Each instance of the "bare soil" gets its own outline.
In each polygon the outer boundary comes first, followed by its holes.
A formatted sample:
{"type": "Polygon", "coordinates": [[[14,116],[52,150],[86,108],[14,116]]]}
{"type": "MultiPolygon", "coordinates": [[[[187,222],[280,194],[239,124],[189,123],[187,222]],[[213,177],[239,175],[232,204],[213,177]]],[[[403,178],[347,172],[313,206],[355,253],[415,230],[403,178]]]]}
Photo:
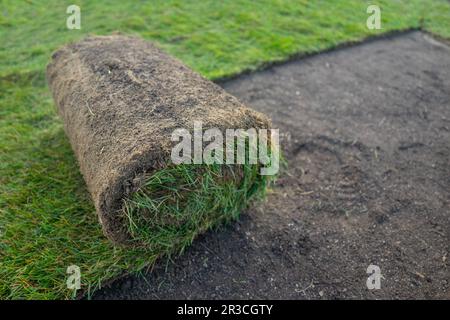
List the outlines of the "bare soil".
{"type": "Polygon", "coordinates": [[[290,62],[222,83],[225,89],[253,108],[269,115],[282,134],[282,145],[288,165],[265,202],[252,207],[236,222],[218,231],[212,231],[198,238],[188,250],[172,262],[160,261],[152,271],[143,276],[126,276],[94,294],[94,299],[148,299],[189,298],[232,299],[251,298],[292,299],[399,298],[414,299],[433,298],[450,299],[449,245],[450,235],[450,47],[420,32],[411,32],[290,62]],[[368,290],[366,268],[371,264],[379,265],[383,276],[380,290],[368,290]]]}

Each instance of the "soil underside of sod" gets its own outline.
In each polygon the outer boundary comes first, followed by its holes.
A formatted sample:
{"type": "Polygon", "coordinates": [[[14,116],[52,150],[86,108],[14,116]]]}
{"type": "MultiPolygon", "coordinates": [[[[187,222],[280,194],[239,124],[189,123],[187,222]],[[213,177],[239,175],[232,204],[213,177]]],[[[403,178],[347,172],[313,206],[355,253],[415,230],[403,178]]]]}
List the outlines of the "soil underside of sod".
{"type": "Polygon", "coordinates": [[[162,260],[148,275],[127,277],[96,293],[93,298],[143,299],[148,298],[285,298],[289,299],[354,298],[450,298],[449,268],[450,218],[450,48],[422,33],[414,32],[292,62],[223,83],[224,88],[257,110],[269,114],[283,138],[280,142],[288,165],[264,203],[253,207],[236,223],[219,233],[211,232],[197,239],[189,249],[172,264],[162,260]],[[383,276],[380,290],[368,290],[366,286],[368,264],[379,265],[383,276]]]}

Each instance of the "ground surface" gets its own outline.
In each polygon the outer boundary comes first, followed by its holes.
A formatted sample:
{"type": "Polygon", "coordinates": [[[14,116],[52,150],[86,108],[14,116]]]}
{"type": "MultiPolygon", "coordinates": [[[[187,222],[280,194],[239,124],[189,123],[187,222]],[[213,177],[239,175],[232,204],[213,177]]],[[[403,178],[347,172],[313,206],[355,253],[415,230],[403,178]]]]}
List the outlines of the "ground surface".
{"type": "Polygon", "coordinates": [[[449,255],[450,229],[450,48],[419,32],[414,32],[288,63],[222,83],[227,90],[254,108],[270,115],[283,135],[282,144],[289,167],[281,176],[266,203],[253,207],[238,222],[219,232],[210,232],[200,238],[173,264],[160,262],[152,272],[143,277],[125,277],[93,295],[95,299],[116,298],[276,298],[450,298],[449,255]],[[378,265],[382,271],[381,289],[369,291],[366,286],[368,264],[378,265]]]}

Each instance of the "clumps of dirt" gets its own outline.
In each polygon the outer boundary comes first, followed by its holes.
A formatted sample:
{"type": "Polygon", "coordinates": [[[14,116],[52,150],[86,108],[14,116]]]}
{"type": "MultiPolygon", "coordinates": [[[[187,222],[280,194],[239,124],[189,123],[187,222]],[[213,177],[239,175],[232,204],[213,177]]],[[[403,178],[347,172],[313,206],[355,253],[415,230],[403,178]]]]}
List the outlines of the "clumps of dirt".
{"type": "Polygon", "coordinates": [[[90,37],[62,48],[53,54],[51,63],[47,66],[47,78],[58,112],[64,123],[64,127],[95,205],[105,235],[115,243],[128,243],[131,237],[122,210],[123,200],[129,197],[140,188],[144,181],[143,177],[164,169],[170,165],[170,154],[172,146],[171,135],[176,128],[193,128],[193,121],[202,121],[203,129],[214,128],[224,130],[230,128],[270,128],[270,121],[266,116],[248,108],[217,85],[205,79],[174,58],[165,53],[153,44],[137,38],[114,35],[90,37]]]}

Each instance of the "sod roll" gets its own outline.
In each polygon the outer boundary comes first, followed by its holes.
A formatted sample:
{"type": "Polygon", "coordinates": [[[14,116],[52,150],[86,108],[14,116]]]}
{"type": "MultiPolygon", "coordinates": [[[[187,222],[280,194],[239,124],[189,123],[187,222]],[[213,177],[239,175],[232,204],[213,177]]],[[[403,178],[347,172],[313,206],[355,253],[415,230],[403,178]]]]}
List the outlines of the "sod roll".
{"type": "Polygon", "coordinates": [[[137,38],[114,35],[90,37],[79,42],[65,46],[53,54],[51,63],[47,66],[47,78],[58,112],[64,123],[64,129],[78,161],[80,169],[92,198],[105,235],[115,243],[126,244],[137,238],[147,237],[148,243],[157,242],[164,248],[182,246],[218,221],[227,219],[245,206],[255,188],[261,191],[264,187],[251,166],[246,182],[242,179],[228,180],[221,177],[222,168],[181,165],[177,167],[171,163],[172,133],[176,128],[193,128],[193,121],[202,121],[204,129],[217,127],[222,130],[229,128],[269,128],[270,123],[267,117],[246,107],[234,97],[190,69],[178,60],[168,55],[153,44],[137,38]],[[234,204],[222,197],[229,195],[234,204]]]}

